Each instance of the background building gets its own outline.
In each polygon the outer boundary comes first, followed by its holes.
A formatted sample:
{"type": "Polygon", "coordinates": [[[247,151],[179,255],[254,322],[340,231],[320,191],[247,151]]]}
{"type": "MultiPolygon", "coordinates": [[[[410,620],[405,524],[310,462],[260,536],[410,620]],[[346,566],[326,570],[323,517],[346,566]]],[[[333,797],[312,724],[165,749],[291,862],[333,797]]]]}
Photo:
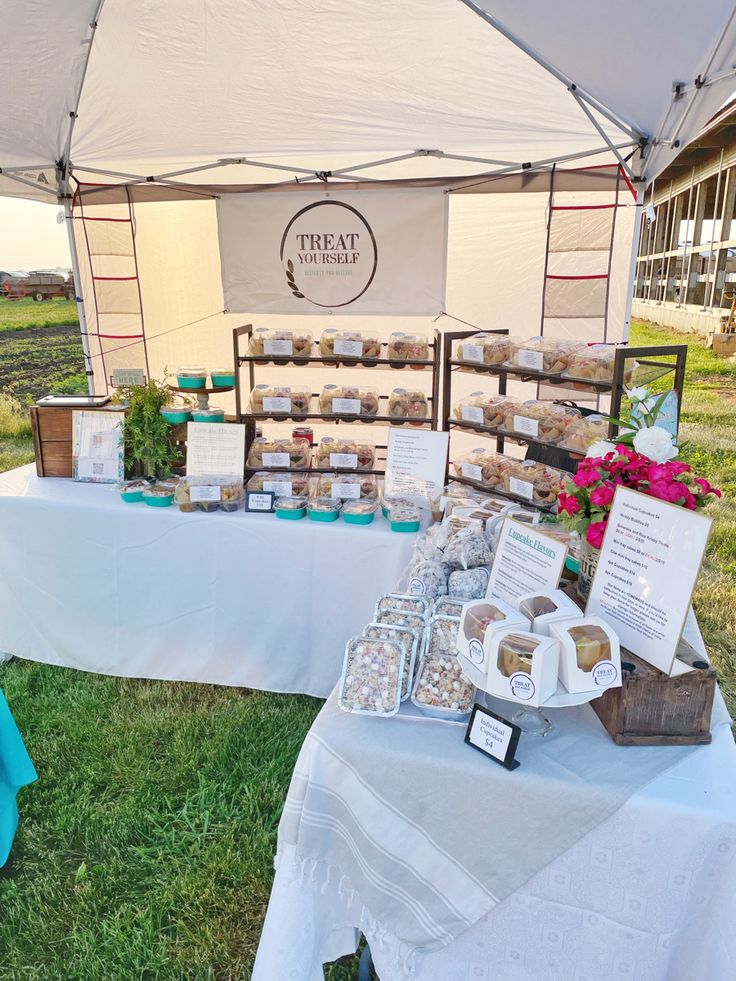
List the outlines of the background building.
{"type": "Polygon", "coordinates": [[[736,103],[735,99],[713,118],[699,135],[656,180],[645,198],[645,215],[642,224],[633,307],[634,316],[682,329],[706,332],[717,326],[721,317],[730,310],[732,297],[736,290],[736,224],[734,220],[736,197],[736,103]]]}

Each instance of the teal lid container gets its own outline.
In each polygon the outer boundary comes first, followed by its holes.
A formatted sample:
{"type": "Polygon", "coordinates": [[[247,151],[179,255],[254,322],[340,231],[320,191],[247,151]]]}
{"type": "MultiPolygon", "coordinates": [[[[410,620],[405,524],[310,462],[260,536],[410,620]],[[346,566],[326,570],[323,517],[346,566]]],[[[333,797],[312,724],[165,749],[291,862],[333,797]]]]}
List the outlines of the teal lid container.
{"type": "Polygon", "coordinates": [[[416,508],[401,506],[400,507],[390,507],[388,518],[392,531],[406,533],[419,531],[421,524],[420,512],[416,508]]]}
{"type": "Polygon", "coordinates": [[[186,366],[178,369],[177,374],[177,383],[179,388],[194,389],[200,389],[205,388],[207,376],[206,369],[202,366],[186,366]]]}
{"type": "Polygon", "coordinates": [[[143,499],[148,506],[161,508],[170,506],[173,502],[175,490],[174,487],[168,484],[161,484],[157,483],[149,487],[143,491],[143,499]]]}
{"type": "Polygon", "coordinates": [[[281,497],[276,500],[274,509],[277,518],[284,520],[300,520],[306,516],[307,504],[307,499],[303,497],[291,496],[293,497],[281,497]]]}
{"type": "Polygon", "coordinates": [[[330,497],[320,496],[309,501],[308,506],[308,515],[311,521],[326,522],[333,522],[337,520],[340,514],[342,507],[342,502],[338,499],[334,499],[330,497]]]}
{"type": "Polygon", "coordinates": [[[193,422],[206,423],[220,423],[224,422],[224,410],[215,407],[211,407],[206,409],[193,409],[191,414],[193,422]]]}
{"type": "Polygon", "coordinates": [[[191,420],[191,411],[183,407],[173,406],[164,406],[161,410],[161,414],[168,423],[173,425],[185,423],[191,420]]]}
{"type": "Polygon", "coordinates": [[[148,481],[141,478],[125,481],[121,481],[117,486],[119,492],[122,500],[127,503],[137,503],[143,501],[143,492],[150,486],[148,481]]]}
{"type": "Polygon", "coordinates": [[[367,525],[373,522],[378,508],[377,502],[370,500],[362,500],[348,500],[344,501],[342,510],[343,518],[346,523],[358,525],[367,525]]]}
{"type": "Polygon", "coordinates": [[[227,369],[221,368],[223,369],[211,369],[210,376],[213,388],[219,388],[234,387],[235,383],[235,375],[233,370],[229,368],[227,369]]]}

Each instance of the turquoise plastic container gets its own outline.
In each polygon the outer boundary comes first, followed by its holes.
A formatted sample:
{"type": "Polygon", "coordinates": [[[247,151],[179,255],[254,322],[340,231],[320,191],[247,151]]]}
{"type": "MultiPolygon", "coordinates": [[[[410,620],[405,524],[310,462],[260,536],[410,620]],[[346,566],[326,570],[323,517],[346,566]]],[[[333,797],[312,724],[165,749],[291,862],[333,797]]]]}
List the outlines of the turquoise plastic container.
{"type": "Polygon", "coordinates": [[[391,530],[395,532],[415,532],[419,531],[421,522],[419,520],[415,521],[408,521],[404,522],[400,521],[391,521],[391,530]]]}
{"type": "Polygon", "coordinates": [[[388,517],[392,531],[409,533],[419,531],[421,524],[421,517],[413,508],[401,507],[395,507],[390,509],[388,517]]]}
{"type": "Polygon", "coordinates": [[[186,376],[181,375],[177,377],[178,387],[186,389],[203,389],[206,385],[206,377],[186,376]]]}
{"type": "Polygon", "coordinates": [[[170,425],[186,423],[191,420],[191,411],[183,408],[173,407],[163,407],[161,410],[161,414],[170,425]]]}
{"type": "Polygon", "coordinates": [[[235,387],[235,374],[215,371],[211,372],[211,379],[212,387],[217,388],[235,387]]]}
{"type": "Polygon", "coordinates": [[[341,500],[325,497],[319,497],[312,500],[308,503],[308,513],[310,520],[326,523],[334,522],[338,519],[342,506],[341,500]]]}
{"type": "Polygon", "coordinates": [[[346,501],[343,506],[343,517],[345,522],[354,525],[367,525],[373,522],[378,506],[374,503],[369,503],[361,501],[346,501]]]}
{"type": "Polygon", "coordinates": [[[174,489],[167,488],[167,493],[162,495],[160,486],[147,489],[143,493],[143,499],[148,506],[161,508],[171,506],[174,499],[174,489]]]}
{"type": "Polygon", "coordinates": [[[277,518],[284,520],[300,520],[306,516],[307,502],[305,498],[292,497],[277,499],[274,510],[277,518]]]}
{"type": "Polygon", "coordinates": [[[143,501],[143,493],[149,486],[147,482],[139,480],[122,482],[118,487],[122,501],[126,503],[138,503],[143,501]]]}
{"type": "Polygon", "coordinates": [[[220,423],[224,422],[224,410],[212,408],[203,410],[194,409],[191,414],[193,422],[206,423],[220,423]]]}

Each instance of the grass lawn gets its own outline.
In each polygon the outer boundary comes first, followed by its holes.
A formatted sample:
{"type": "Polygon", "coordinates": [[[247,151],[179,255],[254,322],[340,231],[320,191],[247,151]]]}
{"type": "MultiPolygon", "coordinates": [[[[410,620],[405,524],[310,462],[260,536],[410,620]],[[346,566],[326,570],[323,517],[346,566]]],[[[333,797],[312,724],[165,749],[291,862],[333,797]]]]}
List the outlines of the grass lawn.
{"type": "MultiPolygon", "coordinates": [[[[21,794],[22,823],[9,870],[0,874],[0,979],[10,981],[241,981],[248,978],[268,897],[278,818],[299,746],[321,704],[314,699],[195,685],[113,679],[17,661],[0,667],[0,681],[42,778],[21,794]]],[[[736,422],[736,365],[718,360],[692,340],[682,430],[689,460],[728,494],[712,511],[716,527],[694,602],[732,712],[736,712],[736,496],[736,461],[732,436],[736,422]]],[[[33,457],[23,419],[0,403],[0,469],[33,457]]],[[[682,336],[637,323],[632,343],[682,343],[682,336]]],[[[357,976],[356,961],[331,967],[329,981],[353,981],[357,976]]]]}
{"type": "Polygon", "coordinates": [[[37,302],[31,299],[26,299],[15,301],[0,299],[0,333],[20,330],[24,330],[29,327],[45,327],[59,325],[78,325],[78,317],[76,301],[55,298],[54,299],[37,302]]]}

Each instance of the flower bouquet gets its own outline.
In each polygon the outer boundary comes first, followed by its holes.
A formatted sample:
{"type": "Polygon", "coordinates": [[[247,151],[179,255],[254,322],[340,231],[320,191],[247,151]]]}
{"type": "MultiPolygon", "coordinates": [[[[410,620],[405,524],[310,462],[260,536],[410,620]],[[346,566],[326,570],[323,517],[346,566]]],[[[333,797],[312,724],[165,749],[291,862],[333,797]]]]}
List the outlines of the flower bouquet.
{"type": "MultiPolygon", "coordinates": [[[[593,446],[588,452],[596,453],[603,449],[602,455],[590,455],[580,462],[577,471],[558,498],[558,517],[562,525],[583,535],[578,592],[585,599],[595,569],[597,552],[601,547],[616,487],[623,486],[692,510],[697,510],[721,495],[721,490],[711,486],[707,479],[693,475],[690,465],[682,461],[666,458],[661,462],[620,442],[610,449],[601,442],[593,446]]],[[[652,440],[652,452],[663,449],[670,453],[657,433],[664,433],[671,442],[669,434],[657,427],[650,428],[657,431],[652,440]]],[[[647,429],[640,429],[636,435],[644,434],[647,429]]]]}

